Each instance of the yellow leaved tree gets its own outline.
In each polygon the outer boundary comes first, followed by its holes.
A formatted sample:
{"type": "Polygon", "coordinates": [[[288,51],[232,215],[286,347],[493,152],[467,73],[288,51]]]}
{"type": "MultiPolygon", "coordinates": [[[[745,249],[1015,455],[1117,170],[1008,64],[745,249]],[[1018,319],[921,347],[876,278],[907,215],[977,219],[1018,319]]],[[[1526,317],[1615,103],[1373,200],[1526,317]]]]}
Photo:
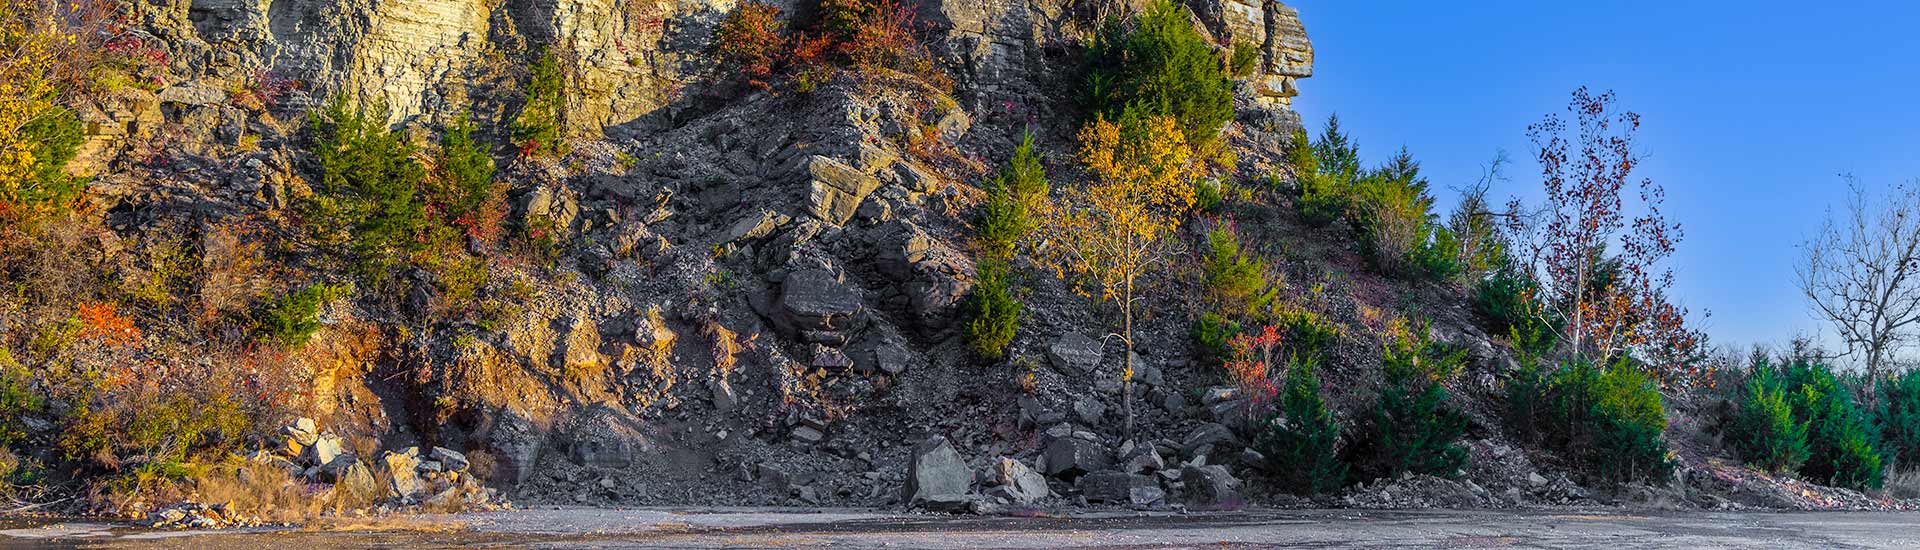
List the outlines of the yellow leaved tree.
{"type": "Polygon", "coordinates": [[[1040,258],[1060,276],[1076,280],[1083,292],[1120,307],[1121,321],[1119,331],[1108,336],[1124,343],[1127,353],[1121,375],[1126,434],[1131,437],[1134,421],[1132,398],[1134,305],[1144,277],[1174,255],[1178,240],[1173,238],[1195,201],[1193,182],[1204,167],[1173,117],[1147,116],[1128,111],[1116,122],[1099,117],[1080,132],[1080,159],[1092,179],[1063,192],[1059,202],[1044,209],[1040,230],[1047,243],[1040,258]]]}
{"type": "Polygon", "coordinates": [[[81,140],[79,124],[71,111],[56,104],[59,89],[54,78],[63,52],[71,50],[77,39],[67,32],[59,11],[42,1],[0,2],[0,227],[11,227],[64,209],[78,198],[81,182],[64,174],[64,167],[81,140]]]}

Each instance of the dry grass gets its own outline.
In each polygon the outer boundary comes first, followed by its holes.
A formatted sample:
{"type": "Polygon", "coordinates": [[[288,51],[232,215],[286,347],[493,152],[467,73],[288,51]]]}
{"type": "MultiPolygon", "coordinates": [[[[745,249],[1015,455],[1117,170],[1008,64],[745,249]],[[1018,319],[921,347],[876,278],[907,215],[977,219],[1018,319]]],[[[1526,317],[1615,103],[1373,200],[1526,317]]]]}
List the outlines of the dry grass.
{"type": "Polygon", "coordinates": [[[1889,471],[1885,480],[1884,488],[1888,495],[1899,499],[1911,499],[1920,498],[1920,469],[1909,469],[1901,471],[1889,471]]]}

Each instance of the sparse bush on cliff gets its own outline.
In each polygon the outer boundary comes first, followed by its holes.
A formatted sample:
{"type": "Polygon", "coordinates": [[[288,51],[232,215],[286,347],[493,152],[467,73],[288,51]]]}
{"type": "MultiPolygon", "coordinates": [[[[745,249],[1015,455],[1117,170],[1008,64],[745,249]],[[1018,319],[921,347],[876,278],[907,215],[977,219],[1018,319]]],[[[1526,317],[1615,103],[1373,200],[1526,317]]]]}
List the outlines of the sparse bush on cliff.
{"type": "Polygon", "coordinates": [[[1298,207],[1304,220],[1311,225],[1324,227],[1343,219],[1348,213],[1358,178],[1362,175],[1356,143],[1340,129],[1338,116],[1330,117],[1319,138],[1307,141],[1304,131],[1296,133],[1293,143],[1288,154],[1289,163],[1295,174],[1299,193],[1298,207]]]}
{"type": "Polygon", "coordinates": [[[1277,297],[1278,291],[1270,282],[1265,262],[1243,250],[1239,234],[1231,222],[1217,224],[1207,232],[1200,260],[1203,278],[1202,282],[1211,310],[1234,319],[1246,318],[1268,309],[1277,297]]]}
{"type": "Polygon", "coordinates": [[[1382,361],[1383,383],[1365,426],[1365,435],[1356,439],[1353,462],[1366,477],[1388,478],[1410,473],[1452,478],[1467,462],[1467,452],[1456,443],[1467,427],[1467,417],[1447,407],[1448,393],[1442,383],[1457,374],[1464,364],[1465,353],[1430,340],[1425,326],[1414,328],[1397,321],[1390,330],[1382,361]]]}
{"type": "Polygon", "coordinates": [[[261,314],[260,325],[264,331],[282,345],[291,348],[302,346],[322,326],[318,317],[320,308],[327,303],[347,296],[351,291],[350,285],[316,283],[292,292],[264,308],[261,314]]]}
{"type": "Polygon", "coordinates": [[[1734,414],[1726,431],[1727,441],[1746,464],[1771,471],[1784,472],[1796,469],[1809,458],[1806,424],[1795,419],[1793,412],[1786,399],[1787,389],[1775,369],[1763,361],[1752,366],[1747,382],[1743,385],[1737,397],[1734,414]]]}
{"type": "Polygon", "coordinates": [[[918,38],[919,26],[914,9],[895,0],[821,0],[813,6],[814,23],[806,29],[788,29],[779,16],[779,9],[763,3],[747,3],[727,15],[715,29],[714,48],[724,74],[744,79],[751,88],[774,91],[774,81],[782,76],[789,77],[795,91],[810,93],[842,68],[851,68],[863,73],[876,74],[890,71],[908,75],[939,90],[950,91],[954,83],[936,64],[932,56],[918,38]]]}
{"type": "Polygon", "coordinates": [[[14,442],[24,438],[26,426],[23,421],[25,415],[35,412],[42,406],[43,400],[31,389],[32,373],[14,359],[11,353],[0,347],[0,450],[4,450],[14,442]]]}
{"type": "Polygon", "coordinates": [[[1024,308],[1016,295],[1014,260],[1019,245],[1034,228],[1034,216],[1048,193],[1049,183],[1034,144],[1034,136],[1027,134],[1006,166],[985,184],[987,197],[975,225],[976,239],[981,255],[976,264],[976,282],[969,299],[966,333],[970,345],[981,357],[993,360],[1001,358],[1016,334],[1024,308]]]}
{"type": "Polygon", "coordinates": [[[1251,445],[1266,458],[1265,472],[1278,481],[1287,491],[1302,495],[1316,495],[1338,489],[1347,477],[1348,467],[1340,458],[1339,440],[1341,429],[1326,405],[1313,361],[1295,361],[1289,367],[1279,409],[1260,423],[1251,445]]]}
{"type": "Polygon", "coordinates": [[[1275,309],[1276,324],[1282,328],[1290,350],[1298,356],[1317,361],[1326,359],[1326,352],[1344,333],[1341,327],[1326,319],[1316,312],[1297,306],[1288,306],[1275,309]]]}
{"type": "Polygon", "coordinates": [[[722,19],[715,30],[714,47],[723,74],[735,74],[750,86],[769,91],[780,59],[787,54],[788,41],[778,7],[763,2],[748,2],[740,5],[722,19]]]}
{"type": "Polygon", "coordinates": [[[567,86],[568,78],[558,56],[550,48],[539,56],[531,68],[528,81],[524,90],[524,102],[512,125],[512,137],[521,149],[522,154],[556,157],[564,156],[571,151],[564,132],[568,111],[567,86]]]}
{"type": "Polygon", "coordinates": [[[504,187],[494,181],[495,164],[486,146],[473,138],[474,126],[466,113],[456,117],[444,131],[439,149],[433,157],[433,170],[426,180],[425,199],[428,213],[433,219],[429,232],[435,235],[428,240],[444,252],[456,237],[463,237],[491,245],[500,235],[502,222],[506,214],[504,187]]]}
{"type": "Polygon", "coordinates": [[[1012,268],[1006,259],[982,259],[976,266],[976,281],[968,301],[969,318],[964,329],[970,346],[981,357],[995,361],[1004,356],[1007,348],[1015,336],[1024,307],[1015,296],[1012,268]]]}
{"type": "Polygon", "coordinates": [[[990,258],[1009,259],[1013,257],[1016,247],[1034,228],[1034,214],[1049,193],[1049,184],[1038,154],[1034,147],[1033,136],[1029,133],[1016,149],[1007,166],[985,184],[987,197],[975,226],[976,239],[984,255],[990,258]]]}
{"type": "Polygon", "coordinates": [[[1086,106],[1110,119],[1117,119],[1128,109],[1139,109],[1143,115],[1172,116],[1180,122],[1180,129],[1203,157],[1213,150],[1222,128],[1233,119],[1233,92],[1226,66],[1208,41],[1193,28],[1189,9],[1168,0],[1156,0],[1130,20],[1107,21],[1087,49],[1086,106]]]}
{"type": "Polygon", "coordinates": [[[1221,364],[1231,357],[1232,351],[1228,344],[1229,340],[1241,331],[1240,323],[1213,312],[1204,312],[1195,322],[1191,332],[1195,343],[1197,359],[1211,365],[1221,364]]]}
{"type": "Polygon", "coordinates": [[[1234,45],[1231,60],[1229,64],[1231,75],[1236,78],[1246,78],[1251,76],[1259,69],[1262,53],[1260,45],[1248,42],[1239,42],[1234,45]]]}
{"type": "Polygon", "coordinates": [[[320,178],[314,194],[301,205],[305,220],[321,245],[340,245],[347,249],[356,270],[362,277],[375,282],[388,280],[407,253],[421,248],[419,236],[427,221],[425,203],[419,192],[427,171],[414,157],[416,149],[406,136],[387,128],[388,112],[383,104],[355,107],[344,97],[336,97],[325,109],[311,116],[312,151],[320,166],[320,178]]]}

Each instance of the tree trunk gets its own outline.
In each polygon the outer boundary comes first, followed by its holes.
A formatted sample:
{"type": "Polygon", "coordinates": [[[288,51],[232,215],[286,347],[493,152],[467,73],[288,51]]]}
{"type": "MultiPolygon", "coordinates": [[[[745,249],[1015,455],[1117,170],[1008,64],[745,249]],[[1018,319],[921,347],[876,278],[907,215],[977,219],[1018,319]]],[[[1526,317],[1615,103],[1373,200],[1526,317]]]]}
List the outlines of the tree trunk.
{"type": "Polygon", "coordinates": [[[1134,375],[1134,340],[1132,328],[1132,319],[1131,301],[1133,286],[1129,279],[1124,285],[1123,308],[1123,329],[1122,333],[1125,350],[1124,367],[1122,373],[1122,385],[1124,417],[1124,432],[1126,439],[1133,439],[1135,422],[1133,402],[1132,382],[1134,375]]]}

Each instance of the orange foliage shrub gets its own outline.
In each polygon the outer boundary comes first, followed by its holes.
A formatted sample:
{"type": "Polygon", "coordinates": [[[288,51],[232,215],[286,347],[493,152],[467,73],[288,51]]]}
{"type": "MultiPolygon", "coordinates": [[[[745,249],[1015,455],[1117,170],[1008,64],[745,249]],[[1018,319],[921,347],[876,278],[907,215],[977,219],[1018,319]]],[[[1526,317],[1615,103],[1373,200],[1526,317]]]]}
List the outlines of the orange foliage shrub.
{"type": "Polygon", "coordinates": [[[779,18],[779,8],[765,3],[751,2],[742,5],[723,19],[716,31],[715,46],[724,70],[735,72],[751,86],[764,90],[771,89],[770,82],[774,77],[776,64],[789,43],[783,33],[784,25],[779,18]]]}
{"type": "Polygon", "coordinates": [[[1239,334],[1229,339],[1229,346],[1233,353],[1233,359],[1225,362],[1224,367],[1231,382],[1243,392],[1251,397],[1256,405],[1266,402],[1278,393],[1278,387],[1270,371],[1274,360],[1274,351],[1283,342],[1276,326],[1266,324],[1258,334],[1239,334]]]}
{"type": "Polygon", "coordinates": [[[141,332],[135,325],[132,319],[119,314],[115,305],[103,302],[90,302],[79,305],[77,316],[83,325],[82,337],[96,340],[114,346],[122,346],[134,343],[140,340],[141,332]]]}

